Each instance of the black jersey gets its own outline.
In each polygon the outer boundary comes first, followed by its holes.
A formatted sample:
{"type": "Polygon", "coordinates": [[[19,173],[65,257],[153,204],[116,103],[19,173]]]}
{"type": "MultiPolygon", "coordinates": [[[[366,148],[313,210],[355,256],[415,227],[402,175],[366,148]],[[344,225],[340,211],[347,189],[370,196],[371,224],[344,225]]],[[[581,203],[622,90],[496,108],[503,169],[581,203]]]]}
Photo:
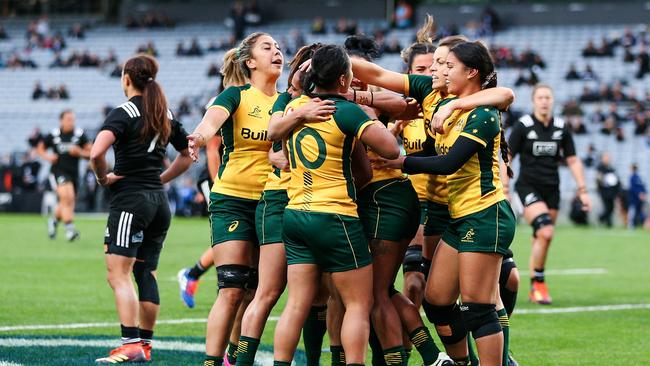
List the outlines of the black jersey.
{"type": "Polygon", "coordinates": [[[77,157],[70,155],[69,151],[71,147],[76,145],[81,148],[89,142],[88,138],[81,128],[75,128],[72,132],[63,133],[60,128],[55,128],[45,137],[44,142],[46,148],[51,148],[58,156],[57,162],[53,164],[51,169],[53,174],[60,175],[66,175],[72,177],[78,177],[79,173],[79,157],[77,157]]]}
{"type": "Polygon", "coordinates": [[[519,179],[530,183],[546,185],[559,185],[558,167],[563,158],[576,155],[575,146],[569,126],[560,118],[553,118],[547,127],[532,115],[524,115],[513,126],[508,142],[513,156],[520,155],[520,170],[519,179]]]}
{"type": "MultiPolygon", "coordinates": [[[[117,175],[126,177],[110,186],[112,192],[147,190],[162,190],[162,184],[160,178],[163,168],[163,163],[166,153],[166,145],[160,144],[156,137],[144,143],[140,139],[143,126],[142,109],[142,100],[141,96],[136,96],[112,110],[108,115],[101,129],[111,131],[117,139],[113,145],[115,156],[115,164],[113,172],[117,175]]],[[[168,110],[168,116],[171,122],[171,133],[168,142],[172,144],[178,152],[188,148],[187,133],[179,122],[173,118],[172,112],[168,110]]]]}

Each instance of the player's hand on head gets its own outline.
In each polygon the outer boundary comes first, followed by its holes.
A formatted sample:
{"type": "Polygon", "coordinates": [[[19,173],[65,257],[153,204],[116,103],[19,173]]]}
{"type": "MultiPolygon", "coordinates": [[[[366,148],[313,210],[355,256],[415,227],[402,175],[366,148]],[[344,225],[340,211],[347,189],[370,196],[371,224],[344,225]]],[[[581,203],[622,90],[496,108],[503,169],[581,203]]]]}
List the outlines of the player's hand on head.
{"type": "Polygon", "coordinates": [[[302,72],[307,72],[311,70],[311,59],[308,59],[299,66],[299,70],[302,72]]]}

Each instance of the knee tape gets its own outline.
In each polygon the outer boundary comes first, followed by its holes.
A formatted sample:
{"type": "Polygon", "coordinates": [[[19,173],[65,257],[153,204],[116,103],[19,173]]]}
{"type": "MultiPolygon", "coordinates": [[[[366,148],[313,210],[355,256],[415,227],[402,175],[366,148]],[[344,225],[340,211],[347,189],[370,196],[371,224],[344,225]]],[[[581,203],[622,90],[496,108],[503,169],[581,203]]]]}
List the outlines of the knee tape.
{"type": "Polygon", "coordinates": [[[429,274],[431,267],[432,263],[432,259],[422,258],[422,261],[421,270],[425,277],[425,281],[428,281],[429,274]]]}
{"type": "Polygon", "coordinates": [[[495,308],[495,304],[488,304],[467,302],[461,304],[460,308],[463,320],[468,331],[472,332],[474,339],[476,339],[498,333],[502,331],[495,308]]]}
{"type": "Polygon", "coordinates": [[[435,325],[436,330],[442,343],[448,345],[456,344],[465,338],[467,332],[461,316],[460,308],[457,304],[453,304],[444,306],[439,306],[433,305],[424,300],[422,305],[428,320],[435,325]]]}
{"type": "Polygon", "coordinates": [[[538,216],[532,221],[531,225],[533,229],[533,236],[536,237],[537,231],[544,227],[549,225],[553,225],[553,221],[548,213],[545,213],[538,216]]]}
{"type": "Polygon", "coordinates": [[[154,277],[152,273],[156,268],[145,261],[136,261],[133,268],[133,272],[136,283],[138,287],[139,301],[147,302],[151,302],[157,305],[160,304],[159,292],[156,278],[154,277]]]}
{"type": "Polygon", "coordinates": [[[500,296],[505,309],[507,314],[510,315],[514,310],[516,304],[517,296],[518,291],[511,291],[504,286],[500,287],[500,296]]]}
{"type": "Polygon", "coordinates": [[[404,258],[403,263],[403,273],[410,272],[417,272],[421,271],[422,259],[422,246],[418,245],[412,245],[407,248],[404,258]]]}
{"type": "Polygon", "coordinates": [[[249,267],[249,279],[247,284],[247,288],[249,289],[253,289],[253,290],[257,289],[259,281],[259,273],[257,269],[253,267],[249,267]]]}
{"type": "Polygon", "coordinates": [[[228,288],[235,288],[246,289],[249,283],[250,275],[250,267],[243,265],[230,264],[228,265],[222,265],[217,267],[218,289],[228,288]]]}

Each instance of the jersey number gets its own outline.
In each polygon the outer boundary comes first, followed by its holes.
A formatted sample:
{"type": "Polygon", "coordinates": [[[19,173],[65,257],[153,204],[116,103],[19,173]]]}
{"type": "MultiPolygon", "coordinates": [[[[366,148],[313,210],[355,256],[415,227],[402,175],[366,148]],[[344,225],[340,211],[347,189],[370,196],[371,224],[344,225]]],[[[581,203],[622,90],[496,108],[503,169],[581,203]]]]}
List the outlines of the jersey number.
{"type": "Polygon", "coordinates": [[[306,127],[299,132],[295,138],[295,144],[294,142],[294,138],[289,139],[290,159],[292,169],[296,169],[296,162],[295,155],[297,155],[302,164],[307,168],[311,170],[318,169],[325,162],[327,153],[326,148],[326,144],[324,140],[316,130],[306,127]],[[318,149],[318,153],[317,157],[314,161],[310,161],[304,154],[301,143],[303,139],[308,136],[310,136],[316,141],[318,149]]]}
{"type": "Polygon", "coordinates": [[[147,150],[148,153],[151,153],[154,149],[158,140],[159,136],[159,134],[156,134],[152,140],[150,144],[148,149],[147,150]]]}

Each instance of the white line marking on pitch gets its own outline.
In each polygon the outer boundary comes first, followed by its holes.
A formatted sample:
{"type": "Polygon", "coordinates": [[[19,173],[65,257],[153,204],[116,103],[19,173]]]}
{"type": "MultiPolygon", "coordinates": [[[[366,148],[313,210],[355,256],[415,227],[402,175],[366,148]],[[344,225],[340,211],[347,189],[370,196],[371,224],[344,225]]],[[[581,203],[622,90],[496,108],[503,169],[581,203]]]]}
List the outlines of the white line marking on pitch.
{"type": "MultiPolygon", "coordinates": [[[[593,306],[537,309],[519,309],[514,312],[518,315],[541,314],[573,313],[629,310],[642,309],[650,309],[650,303],[646,304],[620,304],[593,306]]],[[[104,323],[81,323],[61,324],[39,325],[28,325],[6,326],[0,327],[0,332],[5,332],[31,330],[73,329],[88,328],[94,328],[117,327],[119,323],[102,322],[104,323]]],[[[183,324],[204,323],[208,320],[205,318],[188,318],[182,319],[161,320],[157,321],[157,325],[166,324],[172,325],[177,324],[183,324]]],[[[280,316],[270,316],[267,321],[278,321],[280,316]]]]}
{"type": "MultiPolygon", "coordinates": [[[[576,268],[574,269],[554,269],[544,271],[548,275],[598,275],[607,274],[608,270],[604,268],[576,268]]],[[[527,269],[520,269],[520,271],[524,273],[530,271],[527,269]]]]}
{"type": "Polygon", "coordinates": [[[0,361],[0,366],[22,366],[24,365],[20,364],[8,361],[0,361]]]}
{"type": "MultiPolygon", "coordinates": [[[[43,339],[17,338],[0,338],[0,346],[7,347],[60,347],[64,346],[85,347],[111,348],[120,344],[119,340],[115,339],[81,339],[65,338],[43,339]]],[[[201,353],[205,352],[205,344],[203,343],[176,341],[155,340],[154,346],[156,350],[184,351],[201,353]]],[[[260,350],[256,359],[255,365],[267,365],[273,363],[273,352],[260,350]]],[[[13,363],[0,361],[0,366],[21,366],[23,365],[13,363]]]]}

